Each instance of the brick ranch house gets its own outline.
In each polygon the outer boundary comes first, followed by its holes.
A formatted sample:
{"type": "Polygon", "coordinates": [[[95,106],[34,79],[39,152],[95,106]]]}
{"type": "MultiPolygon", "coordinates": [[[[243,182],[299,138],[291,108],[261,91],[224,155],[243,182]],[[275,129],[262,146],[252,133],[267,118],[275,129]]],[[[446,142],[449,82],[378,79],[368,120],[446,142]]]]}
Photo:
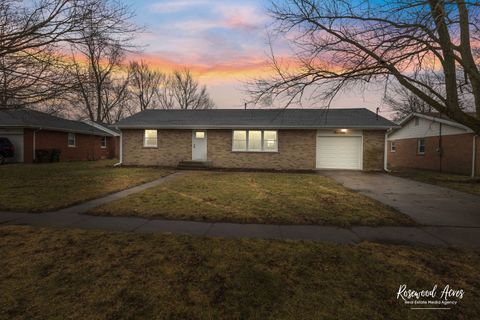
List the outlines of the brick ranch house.
{"type": "Polygon", "coordinates": [[[384,169],[385,138],[387,130],[397,125],[366,109],[252,109],[248,110],[230,109],[215,109],[213,110],[147,110],[120,121],[116,127],[121,130],[121,161],[123,165],[176,167],[185,163],[200,162],[215,168],[293,170],[342,169],[377,171],[384,169]]]}
{"type": "Polygon", "coordinates": [[[119,148],[119,133],[112,129],[100,124],[69,120],[47,114],[42,112],[22,109],[11,109],[9,110],[0,110],[0,137],[4,137],[9,139],[15,147],[15,157],[7,160],[9,162],[31,163],[36,161],[36,153],[40,150],[50,150],[55,149],[60,150],[60,161],[76,161],[118,158],[119,148]]]}
{"type": "Polygon", "coordinates": [[[392,131],[388,136],[388,166],[393,169],[398,168],[410,168],[432,170],[476,176],[480,175],[480,139],[468,128],[452,120],[434,113],[425,114],[419,113],[412,113],[398,124],[402,127],[392,131]]]}

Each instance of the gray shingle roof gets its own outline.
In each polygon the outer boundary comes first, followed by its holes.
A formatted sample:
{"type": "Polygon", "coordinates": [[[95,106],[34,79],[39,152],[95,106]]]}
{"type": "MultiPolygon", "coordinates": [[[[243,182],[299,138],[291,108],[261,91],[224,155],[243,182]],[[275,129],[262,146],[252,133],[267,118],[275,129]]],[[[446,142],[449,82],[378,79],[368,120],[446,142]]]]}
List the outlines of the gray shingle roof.
{"type": "Polygon", "coordinates": [[[398,126],[392,122],[380,116],[377,118],[376,114],[365,108],[355,109],[249,109],[245,110],[241,109],[184,110],[146,110],[125,119],[116,124],[119,129],[138,128],[150,128],[154,129],[167,128],[199,129],[220,128],[333,128],[359,128],[386,129],[398,126]]]}
{"type": "Polygon", "coordinates": [[[0,110],[0,128],[14,127],[27,128],[39,128],[49,130],[71,132],[103,136],[111,136],[109,134],[92,126],[82,122],[78,121],[69,120],[54,116],[41,112],[32,110],[20,109],[10,109],[8,110],[0,110]]]}

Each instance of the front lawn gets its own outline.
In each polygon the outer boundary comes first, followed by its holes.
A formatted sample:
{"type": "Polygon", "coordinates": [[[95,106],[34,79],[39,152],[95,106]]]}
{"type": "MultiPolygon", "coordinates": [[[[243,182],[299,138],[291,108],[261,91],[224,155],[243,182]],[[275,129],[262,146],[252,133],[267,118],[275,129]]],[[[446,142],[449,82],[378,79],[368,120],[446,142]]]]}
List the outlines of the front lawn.
{"type": "Polygon", "coordinates": [[[346,226],[355,225],[408,225],[413,223],[408,217],[376,201],[345,188],[329,178],[316,174],[258,173],[204,172],[190,172],[164,184],[95,209],[91,213],[99,215],[126,216],[135,216],[204,221],[225,221],[243,223],[313,224],[346,226]]]}
{"type": "Polygon", "coordinates": [[[69,230],[53,230],[11,226],[0,228],[0,319],[239,319],[429,319],[478,319],[480,315],[480,280],[478,276],[480,257],[478,252],[449,249],[426,249],[403,246],[392,246],[364,243],[358,246],[317,244],[309,242],[217,239],[69,230]],[[430,289],[437,283],[438,287],[437,299],[445,285],[465,291],[464,298],[450,310],[412,310],[397,297],[397,291],[402,283],[415,290],[430,289]]]}
{"type": "Polygon", "coordinates": [[[82,162],[70,162],[47,164],[20,164],[0,166],[0,211],[42,212],[58,209],[99,197],[159,178],[169,173],[168,171],[151,168],[113,168],[114,161],[82,162]]]}
{"type": "Polygon", "coordinates": [[[480,195],[480,178],[473,179],[469,176],[431,171],[421,170],[411,170],[404,169],[392,171],[392,174],[400,177],[407,178],[415,180],[422,182],[436,185],[452,189],[463,192],[470,193],[476,195],[480,195]]]}

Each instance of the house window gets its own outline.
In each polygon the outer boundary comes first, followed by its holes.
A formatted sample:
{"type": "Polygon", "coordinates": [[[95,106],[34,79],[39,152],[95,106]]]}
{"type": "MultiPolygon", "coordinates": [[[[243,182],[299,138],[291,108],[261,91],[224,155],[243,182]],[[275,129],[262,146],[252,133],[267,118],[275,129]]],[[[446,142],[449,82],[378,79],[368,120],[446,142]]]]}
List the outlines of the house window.
{"type": "Polygon", "coordinates": [[[422,155],[425,154],[425,139],[418,139],[417,144],[417,153],[422,155]]]}
{"type": "Polygon", "coordinates": [[[195,138],[198,139],[205,139],[205,132],[203,131],[196,131],[195,134],[195,138]]]}
{"type": "Polygon", "coordinates": [[[106,148],[107,146],[107,138],[108,137],[104,136],[102,137],[101,138],[101,148],[106,148]]]}
{"type": "Polygon", "coordinates": [[[76,145],[76,137],[75,133],[68,133],[68,147],[75,147],[76,145]]]}
{"type": "Polygon", "coordinates": [[[151,148],[155,148],[158,146],[157,131],[158,130],[145,130],[144,133],[144,147],[151,148]]]}
{"type": "Polygon", "coordinates": [[[396,144],[393,140],[390,144],[390,151],[392,152],[396,152],[396,144]]]}
{"type": "Polygon", "coordinates": [[[417,126],[419,125],[419,119],[420,118],[416,117],[414,122],[416,127],[417,126]]]}
{"type": "Polygon", "coordinates": [[[278,140],[277,131],[269,130],[233,130],[233,136],[232,151],[239,151],[262,152],[278,152],[278,140]]]}

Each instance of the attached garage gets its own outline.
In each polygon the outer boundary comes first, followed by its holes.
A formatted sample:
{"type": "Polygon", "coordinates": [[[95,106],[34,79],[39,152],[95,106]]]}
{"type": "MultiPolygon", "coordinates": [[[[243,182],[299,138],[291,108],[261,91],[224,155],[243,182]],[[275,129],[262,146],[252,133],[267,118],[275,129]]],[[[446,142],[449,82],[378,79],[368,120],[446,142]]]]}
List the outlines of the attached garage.
{"type": "Polygon", "coordinates": [[[6,161],[9,162],[23,162],[24,160],[24,136],[23,129],[0,129],[0,137],[9,139],[10,142],[14,145],[15,149],[15,154],[14,158],[7,158],[6,161]]]}
{"type": "Polygon", "coordinates": [[[335,135],[327,134],[320,132],[317,134],[316,155],[316,169],[338,169],[359,170],[363,170],[363,138],[361,132],[355,132],[348,135],[340,133],[335,135]]]}

